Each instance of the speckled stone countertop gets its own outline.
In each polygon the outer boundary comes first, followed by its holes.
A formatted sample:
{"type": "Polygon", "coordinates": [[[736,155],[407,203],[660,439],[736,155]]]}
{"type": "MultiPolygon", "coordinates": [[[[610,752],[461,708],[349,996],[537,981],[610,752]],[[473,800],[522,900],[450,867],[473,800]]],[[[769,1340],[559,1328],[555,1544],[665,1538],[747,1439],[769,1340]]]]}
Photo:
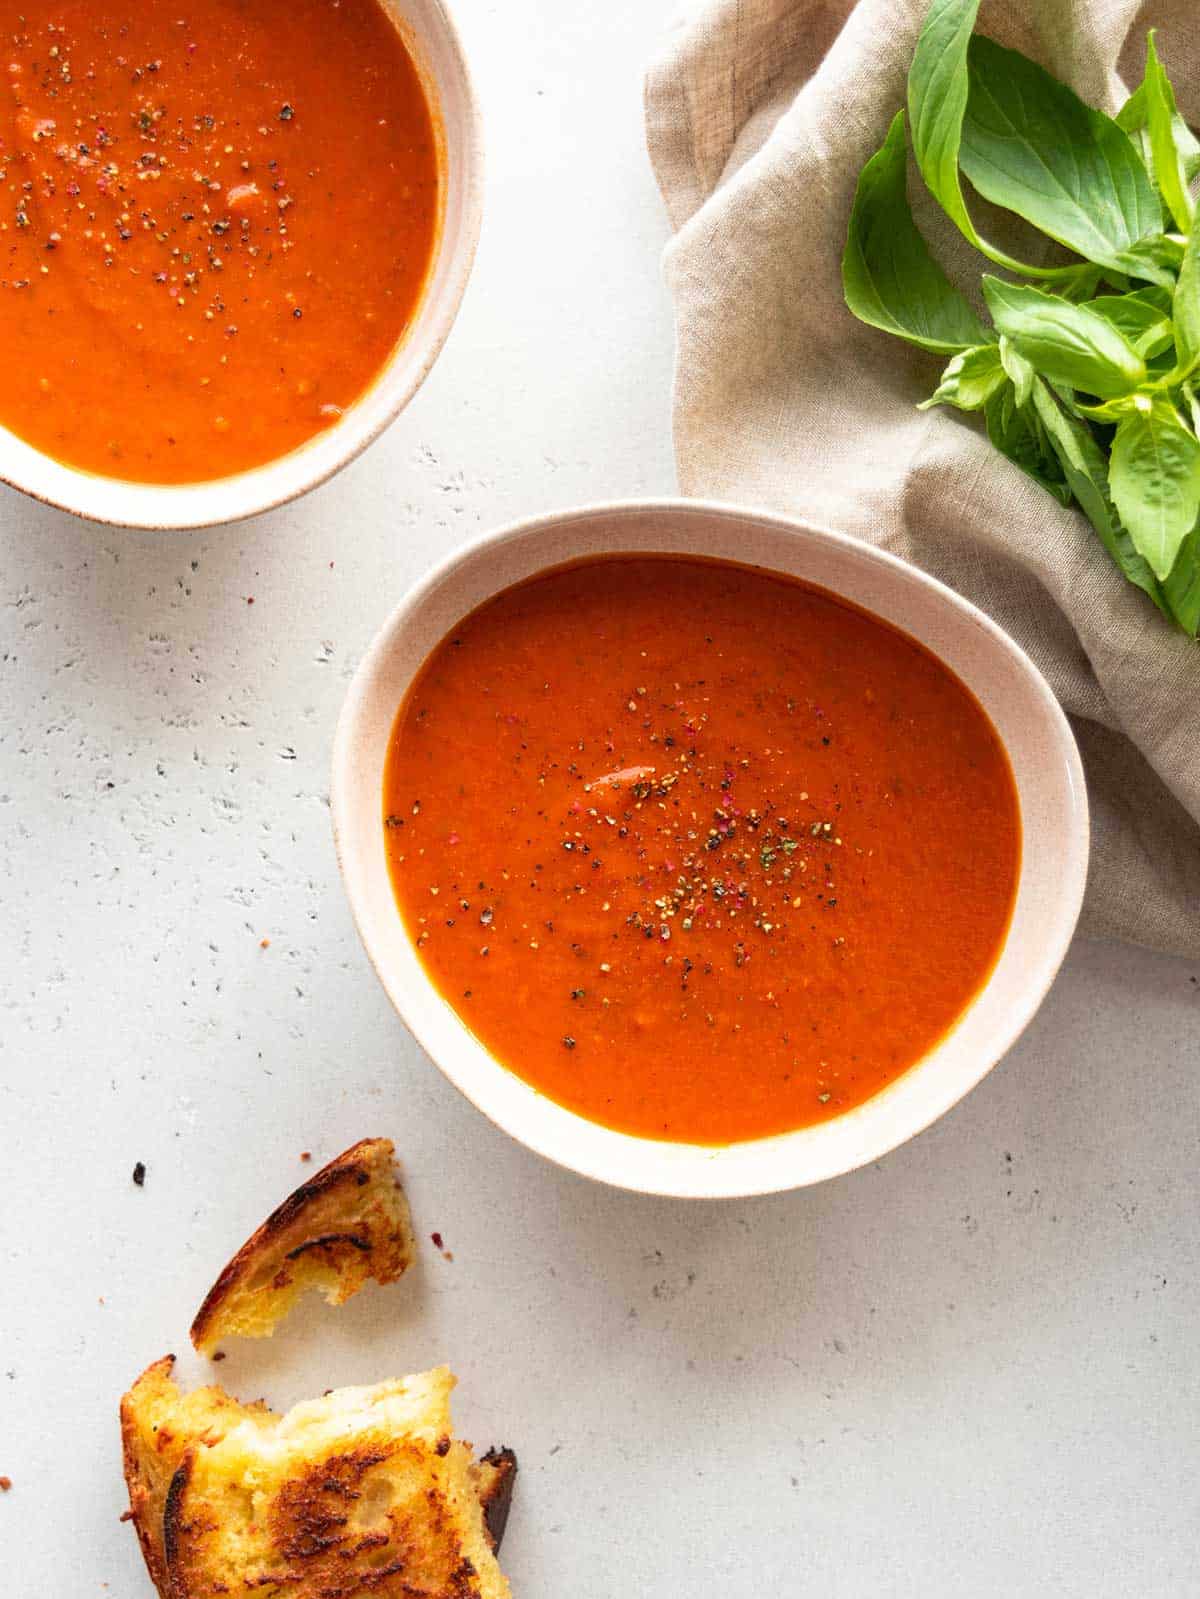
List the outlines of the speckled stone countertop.
{"type": "Polygon", "coordinates": [[[667,24],[670,0],[616,0],[599,10],[543,0],[458,0],[488,124],[489,193],[482,249],[460,320],[428,385],[396,427],[340,478],[295,507],[229,531],[154,537],[86,527],[6,492],[0,495],[0,1127],[0,1476],[0,1589],[18,1599],[140,1598],[150,1592],[124,1509],[114,1411],[121,1390],[152,1357],[185,1349],[189,1318],[226,1256],[311,1166],[367,1133],[393,1136],[404,1159],[418,1232],[441,1232],[453,1262],[428,1246],[414,1281],[364,1293],[338,1313],[310,1304],[271,1343],[230,1349],[220,1380],[275,1403],[448,1360],[459,1374],[458,1425],[480,1444],[513,1443],[524,1465],[504,1553],[517,1599],[759,1599],[760,1595],[1155,1599],[1200,1592],[1196,1498],[1200,1015],[1199,964],[1079,944],[1036,1023],[1005,1063],[943,1123],[878,1165],[814,1190],[747,1203],[677,1204],[605,1190],[551,1168],[486,1124],[424,1059],[388,1006],[354,935],[335,866],[327,808],[330,739],[348,677],[385,611],[434,559],[477,531],[524,514],[590,499],[670,492],[670,313],[657,264],[666,229],[642,147],[639,74],[667,24]]]}

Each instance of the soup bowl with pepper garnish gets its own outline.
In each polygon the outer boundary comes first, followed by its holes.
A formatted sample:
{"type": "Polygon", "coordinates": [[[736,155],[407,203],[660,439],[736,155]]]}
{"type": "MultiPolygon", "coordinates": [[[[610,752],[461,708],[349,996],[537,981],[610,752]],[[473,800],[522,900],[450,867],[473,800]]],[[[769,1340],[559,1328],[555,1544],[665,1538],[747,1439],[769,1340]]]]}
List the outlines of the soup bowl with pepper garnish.
{"type": "Polygon", "coordinates": [[[1000,1059],[1037,1009],[1066,951],[1082,900],[1088,853],[1087,802],[1074,737],[1046,683],[1018,646],[973,606],[906,563],[843,535],[775,516],[694,501],[597,506],[519,524],[466,547],[419,585],[388,621],[356,674],[342,714],[334,750],[333,809],[338,854],[358,929],[389,997],[434,1062],[486,1115],[533,1150],[591,1177],[651,1193],[713,1197],[784,1190],[831,1177],[879,1157],[940,1117],[1000,1059]]]}
{"type": "Polygon", "coordinates": [[[0,220],[0,479],[36,497],[98,521],[152,528],[200,527],[256,514],[306,492],[351,460],[400,412],[426,376],[453,322],[471,266],[480,220],[481,152],[478,114],[463,54],[442,0],[197,0],[182,13],[163,0],[1,0],[4,86],[0,116],[7,208],[0,220]]]}

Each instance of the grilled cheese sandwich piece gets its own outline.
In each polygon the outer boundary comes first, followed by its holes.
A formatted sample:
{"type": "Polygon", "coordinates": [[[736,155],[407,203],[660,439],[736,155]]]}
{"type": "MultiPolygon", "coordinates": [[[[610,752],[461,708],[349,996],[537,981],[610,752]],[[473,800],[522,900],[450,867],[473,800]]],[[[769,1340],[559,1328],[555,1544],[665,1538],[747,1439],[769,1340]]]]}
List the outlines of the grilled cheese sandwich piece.
{"type": "Polygon", "coordinates": [[[164,1517],[164,1547],[170,1599],[215,1599],[232,1591],[267,1599],[510,1599],[510,1589],[495,1560],[473,1474],[470,1447],[452,1438],[449,1399],[454,1380],[446,1367],[370,1388],[346,1388],[295,1408],[266,1428],[250,1419],[227,1432],[218,1443],[188,1450],[169,1487],[164,1517]]]}
{"type": "Polygon", "coordinates": [[[306,1289],[319,1289],[330,1304],[341,1304],[372,1278],[381,1284],[395,1281],[411,1266],[416,1253],[407,1201],[394,1165],[394,1145],[387,1139],[368,1139],[355,1144],[294,1191],[251,1236],[220,1274],[192,1323],[191,1340],[200,1353],[209,1353],[221,1339],[232,1336],[268,1337],[306,1289]]]}
{"type": "Polygon", "coordinates": [[[260,1406],[241,1406],[215,1388],[184,1395],[174,1386],[170,1356],[145,1372],[121,1404],[131,1511],[150,1573],[163,1599],[210,1599],[241,1591],[267,1599],[509,1599],[510,1590],[494,1558],[511,1497],[517,1462],[510,1450],[494,1451],[474,1462],[469,1445],[453,1438],[448,1400],[455,1381],[446,1367],[373,1387],[341,1389],[279,1416],[260,1406]]]}
{"type": "Polygon", "coordinates": [[[133,1522],[150,1576],[164,1599],[167,1595],[163,1539],[164,1514],[169,1485],[189,1449],[197,1444],[209,1446],[240,1423],[255,1424],[271,1417],[264,1404],[243,1405],[214,1385],[183,1394],[171,1377],[176,1357],[169,1355],[149,1366],[121,1401],[120,1412],[124,1470],[131,1505],[126,1518],[133,1522]]]}

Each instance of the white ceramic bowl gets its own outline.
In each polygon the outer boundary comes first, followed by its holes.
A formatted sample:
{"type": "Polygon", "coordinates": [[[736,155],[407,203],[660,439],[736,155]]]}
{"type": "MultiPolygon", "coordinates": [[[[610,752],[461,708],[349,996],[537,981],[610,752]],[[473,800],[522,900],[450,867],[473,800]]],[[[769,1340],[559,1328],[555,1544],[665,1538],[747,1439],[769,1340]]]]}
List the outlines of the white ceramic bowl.
{"type": "Polygon", "coordinates": [[[412,591],[382,628],[353,680],[337,729],[333,770],[333,820],[339,860],[359,932],[388,995],[416,1038],[449,1079],[487,1116],[526,1146],[580,1173],[640,1191],[690,1197],[740,1196],[790,1189],[832,1177],[876,1159],[930,1125],[978,1082],[1021,1034],[1041,1002],[1068,948],[1083,897],[1088,853],[1087,801],[1079,756],[1069,725],[1041,674],[1004,632],[968,602],[905,562],[844,535],[776,516],[703,502],[666,501],[601,505],[527,521],[485,537],[456,553],[412,591]],[[919,639],[960,676],[985,707],[1007,748],[1019,794],[1024,840],[1020,879],[1012,923],[992,977],[949,1034],[922,1061],[868,1102],[828,1122],[793,1132],[718,1148],[644,1139],[602,1127],[554,1103],[499,1064],[465,1026],[428,980],[395,906],[385,855],[381,779],[393,720],[416,671],[433,648],[467,613],[500,590],[550,566],[599,553],[674,552],[724,558],[802,577],[846,597],[919,639]]]}
{"type": "Polygon", "coordinates": [[[350,462],[398,416],[426,378],[452,326],[468,280],[478,238],[482,204],[482,132],[477,103],[461,44],[443,0],[380,0],[397,23],[425,83],[441,138],[444,185],[440,240],[416,319],[372,385],[336,424],[284,457],[233,476],[195,484],[160,486],[106,478],[59,463],[0,426],[0,480],[40,500],[91,519],[119,525],[160,530],[198,528],[246,518],[288,502],[314,488],[350,462]]]}

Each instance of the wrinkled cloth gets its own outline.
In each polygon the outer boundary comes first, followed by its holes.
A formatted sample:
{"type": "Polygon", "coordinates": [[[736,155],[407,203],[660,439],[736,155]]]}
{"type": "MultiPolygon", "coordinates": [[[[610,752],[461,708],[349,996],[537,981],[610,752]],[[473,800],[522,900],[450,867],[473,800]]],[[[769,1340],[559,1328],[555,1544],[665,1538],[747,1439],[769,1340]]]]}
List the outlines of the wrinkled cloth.
{"type": "MultiPolygon", "coordinates": [[[[847,531],[905,557],[970,598],[1006,628],[1036,660],[1071,718],[1087,772],[1094,832],[1082,932],[1187,954],[1200,954],[1200,647],[1173,630],[1116,570],[1081,512],[1061,505],[989,445],[978,419],[914,406],[934,389],[942,362],[854,319],[844,306],[839,265],[857,177],[904,101],[906,74],[928,0],[713,0],[686,10],[645,85],[649,150],[675,232],[664,257],[678,325],[673,428],[682,493],[766,507],[847,531]]],[[[1142,78],[1146,29],[1153,26],[1184,117],[1200,122],[1200,41],[1191,0],[984,0],[978,28],[1038,60],[1093,103],[1114,111],[1142,78]]],[[[983,262],[909,177],[917,222],[954,281],[976,299],[983,262]]],[[[994,237],[999,216],[979,210],[994,237]]]]}

